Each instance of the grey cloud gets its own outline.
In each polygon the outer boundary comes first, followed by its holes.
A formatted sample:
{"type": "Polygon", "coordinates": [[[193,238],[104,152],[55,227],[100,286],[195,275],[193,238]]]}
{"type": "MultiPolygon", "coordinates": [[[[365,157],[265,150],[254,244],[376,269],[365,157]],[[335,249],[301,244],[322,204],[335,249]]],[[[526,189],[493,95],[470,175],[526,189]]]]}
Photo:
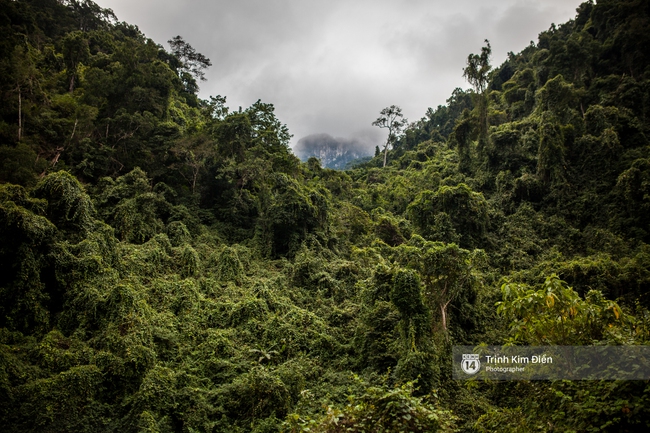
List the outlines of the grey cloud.
{"type": "Polygon", "coordinates": [[[317,133],[326,133],[334,137],[351,137],[355,134],[371,134],[375,144],[382,144],[386,131],[375,131],[370,125],[382,108],[393,104],[400,105],[408,119],[420,119],[429,106],[442,105],[456,87],[468,88],[461,75],[468,54],[479,52],[485,38],[492,42],[494,66],[505,60],[508,51],[518,52],[553,22],[560,23],[572,18],[580,1],[552,0],[358,0],[284,0],[196,1],[142,0],[99,0],[100,6],[113,8],[119,19],[138,25],[145,34],[165,46],[169,38],[179,34],[200,52],[209,57],[213,64],[206,76],[208,81],[201,84],[201,97],[223,94],[232,108],[247,107],[258,99],[275,104],[277,117],[294,133],[293,145],[297,145],[300,138],[317,133]]]}

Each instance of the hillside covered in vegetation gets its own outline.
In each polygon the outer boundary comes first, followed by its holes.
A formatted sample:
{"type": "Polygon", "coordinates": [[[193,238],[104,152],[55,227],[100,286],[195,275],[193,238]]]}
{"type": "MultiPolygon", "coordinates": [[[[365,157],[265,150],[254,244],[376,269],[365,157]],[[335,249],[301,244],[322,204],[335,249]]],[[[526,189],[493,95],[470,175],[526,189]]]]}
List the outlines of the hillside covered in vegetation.
{"type": "Polygon", "coordinates": [[[648,345],[650,336],[650,3],[644,0],[602,0],[580,4],[575,19],[540,33],[539,40],[492,68],[488,41],[479,54],[469,56],[465,71],[471,90],[456,89],[449,99],[395,136],[384,165],[383,154],[343,172],[322,168],[317,158],[301,163],[288,146],[291,135],[267,101],[231,113],[223,96],[200,100],[197,88],[210,61],[180,37],[172,39],[168,50],[90,0],[0,0],[0,424],[5,432],[544,432],[647,431],[650,427],[650,384],[646,381],[464,382],[451,379],[452,345],[648,345]]]}

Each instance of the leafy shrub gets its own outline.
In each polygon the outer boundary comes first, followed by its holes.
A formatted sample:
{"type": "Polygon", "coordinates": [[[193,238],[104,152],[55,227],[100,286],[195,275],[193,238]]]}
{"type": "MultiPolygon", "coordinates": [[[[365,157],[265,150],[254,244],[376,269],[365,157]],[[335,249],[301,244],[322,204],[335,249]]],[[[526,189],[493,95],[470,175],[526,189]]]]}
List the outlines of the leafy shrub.
{"type": "Polygon", "coordinates": [[[342,408],[329,406],[325,415],[319,419],[314,419],[294,414],[289,415],[284,425],[284,432],[291,433],[303,432],[328,433],[358,432],[397,433],[406,431],[413,432],[449,432],[454,431],[456,418],[451,412],[439,408],[422,398],[413,396],[414,383],[410,382],[402,386],[393,388],[368,386],[362,395],[349,395],[349,403],[342,408]]]}

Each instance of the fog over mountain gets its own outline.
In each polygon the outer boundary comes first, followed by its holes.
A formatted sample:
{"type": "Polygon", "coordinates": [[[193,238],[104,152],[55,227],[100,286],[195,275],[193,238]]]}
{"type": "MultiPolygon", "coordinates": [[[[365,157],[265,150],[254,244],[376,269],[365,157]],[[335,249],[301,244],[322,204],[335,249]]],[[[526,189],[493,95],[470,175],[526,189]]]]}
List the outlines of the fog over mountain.
{"type": "Polygon", "coordinates": [[[323,167],[335,169],[344,169],[347,163],[355,159],[373,155],[376,138],[374,137],[366,136],[351,138],[334,137],[325,133],[309,135],[300,139],[292,151],[302,160],[305,161],[311,157],[315,157],[319,159],[323,167]]]}

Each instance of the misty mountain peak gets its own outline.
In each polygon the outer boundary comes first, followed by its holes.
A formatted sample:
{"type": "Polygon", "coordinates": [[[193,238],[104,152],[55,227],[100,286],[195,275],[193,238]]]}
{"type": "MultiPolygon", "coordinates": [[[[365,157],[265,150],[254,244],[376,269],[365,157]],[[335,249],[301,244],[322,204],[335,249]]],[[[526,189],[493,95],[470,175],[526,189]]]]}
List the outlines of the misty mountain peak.
{"type": "Polygon", "coordinates": [[[309,135],[300,139],[292,151],[303,161],[307,161],[310,157],[315,157],[319,159],[323,167],[335,169],[343,169],[347,163],[353,160],[372,155],[375,144],[367,140],[356,138],[348,138],[334,137],[325,133],[318,133],[309,135]]]}

